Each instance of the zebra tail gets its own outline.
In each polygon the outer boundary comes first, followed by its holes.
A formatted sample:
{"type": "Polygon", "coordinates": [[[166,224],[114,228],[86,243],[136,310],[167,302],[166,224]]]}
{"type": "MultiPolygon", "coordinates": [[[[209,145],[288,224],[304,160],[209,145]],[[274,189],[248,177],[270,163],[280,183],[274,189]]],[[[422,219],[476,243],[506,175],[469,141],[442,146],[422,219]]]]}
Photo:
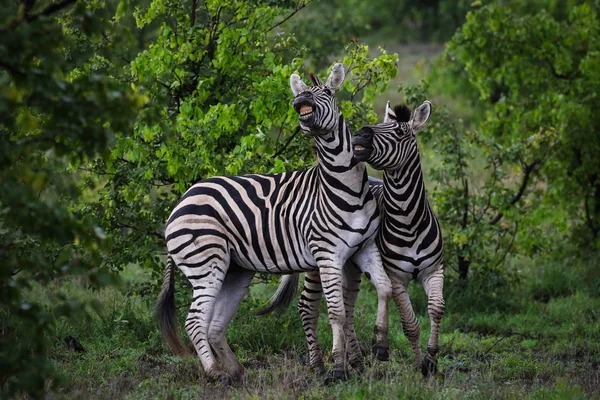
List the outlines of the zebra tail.
{"type": "Polygon", "coordinates": [[[191,354],[190,350],[183,342],[176,329],[176,319],[175,321],[176,312],[175,302],[174,267],[175,263],[169,254],[167,261],[162,287],[157,303],[155,312],[155,316],[158,320],[161,333],[166,343],[173,353],[180,356],[186,356],[191,354]]]}
{"type": "Polygon", "coordinates": [[[296,295],[299,282],[300,273],[293,273],[282,277],[277,290],[270,300],[268,305],[266,307],[255,312],[256,315],[266,315],[276,311],[277,316],[285,311],[296,295]]]}

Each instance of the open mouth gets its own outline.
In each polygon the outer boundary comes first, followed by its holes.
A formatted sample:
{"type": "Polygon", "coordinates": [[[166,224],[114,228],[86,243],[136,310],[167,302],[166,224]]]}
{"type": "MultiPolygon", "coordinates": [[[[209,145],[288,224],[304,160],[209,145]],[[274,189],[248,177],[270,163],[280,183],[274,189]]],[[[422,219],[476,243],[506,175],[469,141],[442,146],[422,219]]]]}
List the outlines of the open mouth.
{"type": "Polygon", "coordinates": [[[302,105],[299,110],[300,119],[303,120],[308,120],[313,114],[313,109],[311,106],[307,105],[302,105]]]}
{"type": "Polygon", "coordinates": [[[353,144],[352,149],[353,147],[354,158],[360,161],[367,161],[369,158],[373,150],[370,140],[366,140],[356,135],[353,139],[353,144]]]}

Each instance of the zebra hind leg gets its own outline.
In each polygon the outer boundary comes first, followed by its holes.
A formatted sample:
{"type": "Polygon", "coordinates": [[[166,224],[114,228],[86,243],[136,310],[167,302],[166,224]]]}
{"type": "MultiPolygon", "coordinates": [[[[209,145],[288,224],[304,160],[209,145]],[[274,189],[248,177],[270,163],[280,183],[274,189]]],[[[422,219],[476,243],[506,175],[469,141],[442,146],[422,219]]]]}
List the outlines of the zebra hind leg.
{"type": "Polygon", "coordinates": [[[202,364],[203,368],[209,379],[219,382],[224,385],[228,386],[232,384],[230,376],[222,371],[218,364],[209,344],[208,337],[208,331],[213,314],[216,299],[221,289],[228,267],[228,257],[220,257],[216,258],[212,256],[209,264],[188,264],[188,266],[193,265],[193,269],[186,270],[186,275],[193,287],[193,297],[189,312],[186,321],[185,328],[193,343],[202,364]]]}
{"type": "Polygon", "coordinates": [[[373,347],[373,351],[379,361],[389,361],[388,323],[389,317],[389,302],[392,296],[392,284],[387,274],[383,268],[381,255],[374,241],[356,254],[352,259],[360,269],[371,281],[376,288],[378,299],[378,308],[376,321],[374,329],[375,337],[375,344],[373,347]]]}
{"type": "Polygon", "coordinates": [[[444,282],[443,269],[441,266],[438,270],[424,279],[423,285],[428,297],[428,313],[430,318],[431,326],[430,336],[428,341],[427,352],[427,356],[423,358],[421,369],[424,376],[434,376],[437,372],[437,354],[439,350],[439,331],[440,323],[445,311],[445,305],[443,295],[443,286],[444,282]]]}
{"type": "Polygon", "coordinates": [[[355,264],[348,261],[344,267],[343,274],[344,301],[346,313],[346,323],[344,327],[347,344],[348,360],[350,366],[360,373],[364,368],[364,361],[359,342],[357,341],[354,325],[354,312],[356,299],[360,290],[361,278],[361,272],[355,264]]]}
{"type": "Polygon", "coordinates": [[[310,367],[316,369],[320,375],[325,374],[326,371],[321,350],[318,344],[317,328],[319,312],[319,307],[322,295],[322,289],[320,276],[318,271],[306,272],[303,288],[298,306],[298,310],[304,331],[308,349],[310,367]]]}
{"type": "Polygon", "coordinates": [[[412,347],[415,357],[414,362],[417,369],[421,366],[422,360],[422,353],[420,345],[420,326],[413,309],[411,301],[408,295],[407,288],[408,280],[402,280],[393,282],[393,297],[400,313],[402,326],[404,333],[412,347]]]}
{"type": "Polygon", "coordinates": [[[215,307],[215,311],[209,327],[208,336],[210,345],[224,369],[235,381],[240,381],[244,374],[244,368],[238,360],[228,344],[225,337],[226,329],[228,324],[235,314],[243,297],[246,293],[254,275],[254,271],[246,270],[232,264],[227,273],[220,292],[217,297],[215,307]]]}

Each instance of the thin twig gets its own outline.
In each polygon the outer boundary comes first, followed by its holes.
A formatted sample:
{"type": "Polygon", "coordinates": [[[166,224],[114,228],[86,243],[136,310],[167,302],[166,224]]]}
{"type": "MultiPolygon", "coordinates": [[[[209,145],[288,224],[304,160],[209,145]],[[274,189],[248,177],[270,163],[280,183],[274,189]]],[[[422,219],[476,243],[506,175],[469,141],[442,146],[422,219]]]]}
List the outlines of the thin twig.
{"type": "Polygon", "coordinates": [[[301,10],[307,6],[307,3],[303,3],[305,4],[298,5],[292,13],[291,13],[282,20],[272,26],[266,31],[267,33],[286,22],[301,10]]]}
{"type": "Polygon", "coordinates": [[[31,22],[37,20],[41,16],[48,16],[63,9],[76,2],[76,0],[64,0],[60,2],[52,4],[39,13],[33,15],[29,15],[25,17],[25,22],[31,22]]]}
{"type": "Polygon", "coordinates": [[[493,348],[502,341],[507,338],[511,336],[520,336],[526,339],[539,339],[539,337],[521,333],[517,332],[513,332],[513,331],[509,329],[508,331],[504,332],[502,336],[494,343],[483,353],[482,352],[482,357],[487,355],[491,350],[493,348]]]}
{"type": "MultiPolygon", "coordinates": [[[[531,164],[525,165],[525,167],[522,181],[518,191],[508,205],[511,206],[515,205],[523,196],[528,185],[532,174],[538,171],[542,164],[541,160],[536,159],[531,164]]],[[[504,216],[503,212],[499,212],[489,223],[490,225],[494,225],[498,223],[502,218],[504,216]]]]}
{"type": "Polygon", "coordinates": [[[284,150],[286,150],[289,146],[295,137],[300,133],[301,129],[298,127],[297,126],[294,132],[281,148],[277,150],[273,156],[273,158],[275,158],[282,154],[284,150]]]}

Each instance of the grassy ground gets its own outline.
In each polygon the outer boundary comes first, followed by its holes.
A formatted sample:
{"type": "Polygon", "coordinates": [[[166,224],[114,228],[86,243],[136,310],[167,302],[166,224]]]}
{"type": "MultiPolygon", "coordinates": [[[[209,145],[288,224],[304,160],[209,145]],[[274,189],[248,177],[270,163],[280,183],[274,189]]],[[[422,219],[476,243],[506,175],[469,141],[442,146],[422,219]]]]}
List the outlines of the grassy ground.
{"type": "MultiPolygon", "coordinates": [[[[397,310],[393,307],[390,319],[391,362],[374,361],[369,352],[376,311],[376,297],[370,284],[364,283],[356,311],[357,334],[367,358],[367,368],[360,377],[355,372],[348,382],[325,386],[322,379],[307,367],[303,333],[295,309],[291,308],[280,317],[256,317],[251,312],[264,303],[274,289],[263,284],[255,284],[228,330],[228,341],[247,370],[245,382],[238,387],[226,388],[206,381],[197,357],[183,359],[171,355],[163,344],[152,314],[156,293],[148,289],[152,279],[139,268],[129,267],[123,275],[123,286],[91,292],[83,282],[76,280],[57,282],[50,288],[37,287],[30,295],[43,301],[49,291],[59,291],[68,297],[93,301],[95,305],[90,317],[72,321],[58,320],[53,334],[55,344],[50,356],[63,377],[62,388],[51,392],[47,398],[106,398],[145,399],[150,398],[205,399],[238,398],[242,399],[275,398],[331,399],[335,398],[488,399],[492,398],[553,399],[600,398],[600,265],[597,258],[590,263],[576,258],[556,262],[545,259],[514,261],[511,268],[520,270],[521,282],[504,289],[476,289],[473,281],[469,290],[460,291],[450,279],[446,285],[447,312],[441,327],[440,374],[433,379],[424,379],[414,370],[410,347],[402,332],[397,310]],[[72,335],[86,348],[85,353],[70,350],[63,339],[72,335]]],[[[377,105],[380,112],[387,101],[398,102],[397,84],[416,83],[441,50],[441,46],[402,45],[387,48],[400,54],[399,75],[377,105]]],[[[422,326],[422,343],[425,348],[429,323],[426,313],[426,299],[420,286],[411,286],[410,292],[422,326]]],[[[323,303],[319,325],[320,341],[327,354],[331,347],[331,335],[323,303]]],[[[181,332],[191,290],[181,284],[177,294],[181,332]]]]}
{"type": "MultiPolygon", "coordinates": [[[[64,378],[64,388],[50,393],[49,398],[120,398],[135,399],[158,398],[204,399],[231,398],[302,398],[306,399],[335,398],[492,398],[557,399],[600,398],[600,299],[598,295],[598,267],[570,264],[568,272],[560,262],[544,264],[543,272],[526,272],[524,282],[510,290],[476,297],[472,292],[458,292],[450,281],[446,290],[447,312],[442,324],[440,364],[440,374],[434,379],[424,380],[413,368],[410,348],[401,330],[398,313],[394,307],[390,316],[392,360],[386,363],[367,358],[367,367],[361,377],[354,374],[348,382],[327,386],[305,365],[306,353],[299,319],[292,308],[280,317],[256,317],[250,312],[265,301],[273,288],[254,284],[250,297],[246,299],[228,331],[228,339],[247,370],[246,381],[238,387],[226,388],[207,382],[196,357],[182,359],[171,355],[163,345],[151,314],[154,296],[144,294],[142,289],[149,278],[135,267],[126,272],[123,287],[91,292],[80,281],[66,281],[49,288],[37,288],[31,295],[42,300],[48,290],[58,290],[70,297],[97,301],[97,310],[92,317],[73,322],[58,321],[54,335],[57,341],[51,356],[64,378]],[[69,349],[62,339],[68,335],[75,337],[85,348],[87,352],[76,352],[69,349]]],[[[364,282],[356,314],[358,336],[368,356],[376,308],[376,298],[370,284],[364,282]]],[[[426,300],[419,285],[410,289],[423,329],[427,333],[426,300]]],[[[332,343],[323,304],[319,329],[323,348],[328,352],[332,343]]],[[[189,289],[178,287],[179,316],[184,316],[189,289]]],[[[518,268],[532,264],[519,263],[518,268]]],[[[423,346],[428,337],[422,335],[423,346]]]]}

